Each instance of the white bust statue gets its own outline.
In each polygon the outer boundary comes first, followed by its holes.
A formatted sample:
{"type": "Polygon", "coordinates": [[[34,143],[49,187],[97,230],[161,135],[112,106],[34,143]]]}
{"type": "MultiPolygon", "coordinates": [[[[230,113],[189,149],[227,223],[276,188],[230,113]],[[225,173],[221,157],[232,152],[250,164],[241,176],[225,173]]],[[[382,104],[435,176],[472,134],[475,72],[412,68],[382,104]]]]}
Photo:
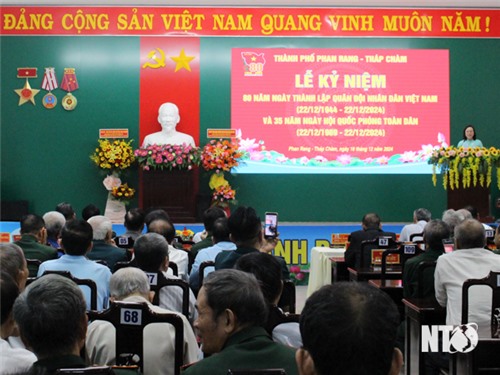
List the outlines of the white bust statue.
{"type": "Polygon", "coordinates": [[[147,135],[144,140],[142,146],[144,148],[150,145],[158,144],[156,145],[172,144],[179,145],[186,144],[195,147],[195,143],[193,137],[187,134],[176,131],[176,125],[180,122],[180,117],[178,107],[172,103],[168,102],[163,104],[159,107],[158,114],[158,121],[161,125],[162,131],[157,132],[147,135]]]}

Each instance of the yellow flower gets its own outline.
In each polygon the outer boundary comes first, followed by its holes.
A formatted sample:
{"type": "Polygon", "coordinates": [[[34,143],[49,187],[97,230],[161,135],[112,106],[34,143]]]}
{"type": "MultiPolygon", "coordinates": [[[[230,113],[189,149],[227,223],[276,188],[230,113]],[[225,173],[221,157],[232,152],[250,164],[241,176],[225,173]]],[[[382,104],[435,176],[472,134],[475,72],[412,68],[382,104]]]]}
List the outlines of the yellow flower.
{"type": "Polygon", "coordinates": [[[223,174],[212,174],[212,175],[209,182],[209,187],[213,190],[215,190],[222,186],[228,186],[229,184],[227,180],[226,181],[223,174]]]}

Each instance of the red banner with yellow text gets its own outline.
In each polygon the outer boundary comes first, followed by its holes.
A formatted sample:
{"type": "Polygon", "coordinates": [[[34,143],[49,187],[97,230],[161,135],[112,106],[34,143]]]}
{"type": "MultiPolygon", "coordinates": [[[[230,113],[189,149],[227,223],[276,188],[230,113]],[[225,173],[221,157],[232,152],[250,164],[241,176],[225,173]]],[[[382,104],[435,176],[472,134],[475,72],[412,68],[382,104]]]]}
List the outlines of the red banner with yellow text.
{"type": "Polygon", "coordinates": [[[500,38],[500,9],[463,9],[387,8],[265,8],[141,7],[76,7],[2,6],[1,10],[2,14],[1,35],[108,35],[177,36],[301,36],[328,37],[423,37],[500,38]]]}

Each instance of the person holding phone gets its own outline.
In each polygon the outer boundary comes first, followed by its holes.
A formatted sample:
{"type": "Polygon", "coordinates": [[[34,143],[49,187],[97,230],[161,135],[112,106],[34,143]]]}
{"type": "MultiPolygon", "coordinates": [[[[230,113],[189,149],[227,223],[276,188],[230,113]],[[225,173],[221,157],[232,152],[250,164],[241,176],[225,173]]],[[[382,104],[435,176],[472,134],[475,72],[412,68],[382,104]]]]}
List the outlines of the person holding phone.
{"type": "MultiPolygon", "coordinates": [[[[264,252],[268,253],[272,252],[278,241],[277,222],[277,216],[276,214],[275,236],[269,236],[265,237],[261,221],[254,208],[250,207],[240,206],[232,213],[228,220],[228,225],[230,233],[230,238],[237,246],[236,250],[227,251],[223,251],[216,256],[215,261],[215,270],[222,269],[233,268],[236,262],[241,256],[254,252],[264,252]]],[[[289,279],[289,271],[285,261],[282,257],[276,257],[281,264],[282,270],[282,276],[284,280],[289,279]]]]}

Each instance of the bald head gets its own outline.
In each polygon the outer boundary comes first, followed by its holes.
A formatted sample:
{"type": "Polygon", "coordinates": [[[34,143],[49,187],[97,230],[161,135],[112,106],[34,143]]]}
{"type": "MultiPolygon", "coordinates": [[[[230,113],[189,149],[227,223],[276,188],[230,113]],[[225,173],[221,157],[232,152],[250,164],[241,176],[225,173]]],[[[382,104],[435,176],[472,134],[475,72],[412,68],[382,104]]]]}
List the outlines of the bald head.
{"type": "Polygon", "coordinates": [[[165,238],[170,245],[174,239],[176,234],[174,225],[169,220],[163,219],[156,219],[149,224],[148,229],[148,233],[155,233],[159,234],[165,238]]]}

